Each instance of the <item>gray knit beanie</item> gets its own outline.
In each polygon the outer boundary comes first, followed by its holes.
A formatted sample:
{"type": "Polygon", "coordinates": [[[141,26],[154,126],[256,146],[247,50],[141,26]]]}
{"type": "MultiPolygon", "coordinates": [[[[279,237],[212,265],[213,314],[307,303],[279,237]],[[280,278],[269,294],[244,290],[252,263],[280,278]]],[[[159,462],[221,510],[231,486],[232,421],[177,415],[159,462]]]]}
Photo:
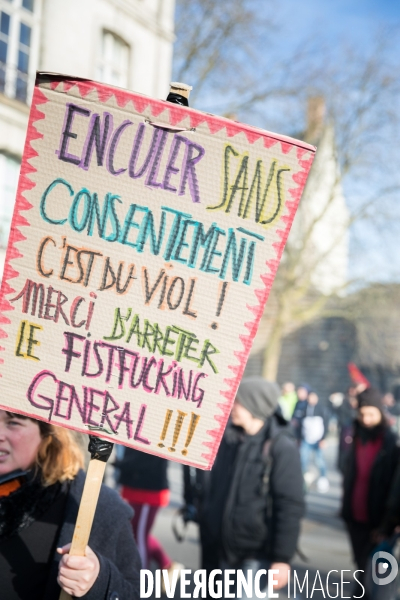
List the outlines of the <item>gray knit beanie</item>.
{"type": "Polygon", "coordinates": [[[276,383],[268,381],[260,377],[250,377],[242,380],[237,391],[236,397],[237,401],[251,413],[255,417],[264,421],[274,413],[278,405],[278,399],[280,396],[280,388],[276,383]]]}

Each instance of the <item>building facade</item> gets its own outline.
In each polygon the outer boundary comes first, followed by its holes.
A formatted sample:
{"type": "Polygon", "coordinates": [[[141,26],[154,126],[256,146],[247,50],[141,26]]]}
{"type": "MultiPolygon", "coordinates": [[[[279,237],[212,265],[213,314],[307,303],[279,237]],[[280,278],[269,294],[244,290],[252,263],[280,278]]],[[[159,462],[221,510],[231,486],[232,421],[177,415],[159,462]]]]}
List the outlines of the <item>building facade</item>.
{"type": "Polygon", "coordinates": [[[344,196],[335,140],[334,124],[325,118],[325,99],[318,96],[309,98],[307,110],[307,124],[306,131],[298,136],[317,147],[317,153],[309,175],[293,225],[288,243],[300,249],[305,270],[310,268],[312,272],[312,287],[317,291],[328,296],[332,294],[343,294],[348,281],[349,241],[349,230],[350,214],[344,196]]]}
{"type": "Polygon", "coordinates": [[[0,271],[3,266],[28,120],[30,100],[37,70],[55,72],[96,80],[158,98],[165,98],[168,91],[171,74],[174,33],[174,0],[0,0],[0,271]]]}

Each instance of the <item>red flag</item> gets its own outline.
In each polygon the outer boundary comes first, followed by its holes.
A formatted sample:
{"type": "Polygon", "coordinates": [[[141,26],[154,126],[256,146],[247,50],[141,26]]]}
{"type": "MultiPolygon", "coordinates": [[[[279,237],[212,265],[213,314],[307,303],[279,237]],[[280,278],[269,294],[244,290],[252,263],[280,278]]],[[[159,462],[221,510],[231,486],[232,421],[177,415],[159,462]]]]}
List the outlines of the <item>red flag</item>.
{"type": "Polygon", "coordinates": [[[369,387],[372,385],[369,381],[362,373],[354,363],[348,363],[348,368],[349,374],[353,384],[357,385],[362,383],[369,387]]]}

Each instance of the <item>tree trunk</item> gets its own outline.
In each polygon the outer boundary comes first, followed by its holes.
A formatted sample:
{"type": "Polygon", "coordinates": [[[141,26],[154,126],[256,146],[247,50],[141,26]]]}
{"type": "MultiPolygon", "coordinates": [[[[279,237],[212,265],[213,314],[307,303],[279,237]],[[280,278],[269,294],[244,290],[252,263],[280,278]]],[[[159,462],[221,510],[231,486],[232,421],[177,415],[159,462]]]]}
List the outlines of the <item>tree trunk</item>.
{"type": "Polygon", "coordinates": [[[265,348],[263,358],[263,365],[262,376],[269,381],[276,381],[277,377],[283,337],[283,328],[282,323],[278,322],[274,324],[274,325],[265,348]]]}

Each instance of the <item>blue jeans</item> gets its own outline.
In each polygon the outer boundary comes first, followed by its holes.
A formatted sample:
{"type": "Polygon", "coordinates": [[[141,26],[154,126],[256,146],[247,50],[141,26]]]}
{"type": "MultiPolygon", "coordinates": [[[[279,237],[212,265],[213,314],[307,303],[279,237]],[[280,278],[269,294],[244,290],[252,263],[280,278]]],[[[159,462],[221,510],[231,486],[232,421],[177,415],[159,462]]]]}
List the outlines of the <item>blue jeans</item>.
{"type": "Polygon", "coordinates": [[[326,477],[326,466],[324,457],[321,449],[318,442],[314,444],[310,444],[303,440],[300,449],[301,461],[303,473],[307,471],[309,465],[310,457],[310,453],[313,452],[314,453],[315,461],[316,465],[320,472],[320,477],[326,477]]]}

